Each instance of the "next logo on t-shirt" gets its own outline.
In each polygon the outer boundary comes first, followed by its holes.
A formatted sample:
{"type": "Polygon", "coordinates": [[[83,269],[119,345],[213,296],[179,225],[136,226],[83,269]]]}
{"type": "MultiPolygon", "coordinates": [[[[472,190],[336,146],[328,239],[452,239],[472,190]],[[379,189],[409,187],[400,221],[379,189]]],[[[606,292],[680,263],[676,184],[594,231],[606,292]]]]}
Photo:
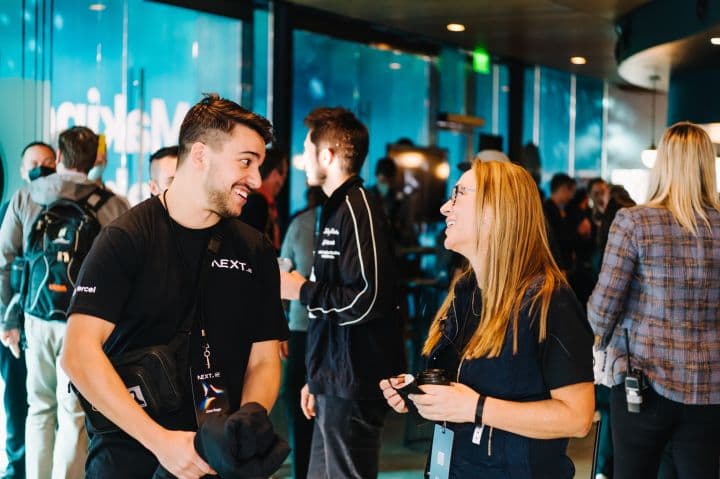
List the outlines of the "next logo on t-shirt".
{"type": "Polygon", "coordinates": [[[238,260],[221,258],[223,259],[214,259],[211,264],[211,267],[214,268],[236,270],[242,271],[251,274],[253,273],[252,267],[245,262],[238,260]]]}

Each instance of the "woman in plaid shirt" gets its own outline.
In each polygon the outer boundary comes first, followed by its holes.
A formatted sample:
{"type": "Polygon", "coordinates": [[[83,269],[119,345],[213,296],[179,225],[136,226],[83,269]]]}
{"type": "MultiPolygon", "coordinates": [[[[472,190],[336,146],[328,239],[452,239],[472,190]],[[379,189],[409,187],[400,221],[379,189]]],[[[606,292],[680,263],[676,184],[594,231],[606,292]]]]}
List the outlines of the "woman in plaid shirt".
{"type": "Polygon", "coordinates": [[[715,151],[709,136],[697,125],[684,122],[673,125],[663,135],[658,150],[656,163],[650,174],[649,197],[646,205],[620,210],[611,227],[599,280],[588,305],[589,320],[599,340],[602,360],[596,366],[596,380],[611,388],[611,410],[615,465],[614,479],[656,477],[662,453],[668,443],[680,478],[718,478],[720,451],[720,207],[716,186],[715,151]],[[623,383],[627,365],[626,330],[629,338],[631,366],[640,370],[645,384],[640,412],[629,412],[623,383]]]}

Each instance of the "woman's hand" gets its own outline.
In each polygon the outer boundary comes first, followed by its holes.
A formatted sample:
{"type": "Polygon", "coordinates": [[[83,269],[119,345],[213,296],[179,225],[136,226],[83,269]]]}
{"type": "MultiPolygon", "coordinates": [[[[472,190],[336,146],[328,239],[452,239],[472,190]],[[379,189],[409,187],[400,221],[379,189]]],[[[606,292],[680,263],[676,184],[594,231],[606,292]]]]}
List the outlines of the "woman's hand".
{"type": "Polygon", "coordinates": [[[404,375],[393,377],[389,379],[384,379],[380,381],[379,386],[389,406],[398,413],[407,413],[408,411],[407,407],[403,399],[396,390],[404,384],[404,375]]]}
{"type": "Polygon", "coordinates": [[[464,384],[452,382],[449,386],[433,385],[423,385],[419,387],[427,394],[413,394],[409,397],[417,407],[420,414],[423,418],[434,421],[446,421],[456,423],[473,423],[475,419],[475,413],[479,394],[464,384]]]}

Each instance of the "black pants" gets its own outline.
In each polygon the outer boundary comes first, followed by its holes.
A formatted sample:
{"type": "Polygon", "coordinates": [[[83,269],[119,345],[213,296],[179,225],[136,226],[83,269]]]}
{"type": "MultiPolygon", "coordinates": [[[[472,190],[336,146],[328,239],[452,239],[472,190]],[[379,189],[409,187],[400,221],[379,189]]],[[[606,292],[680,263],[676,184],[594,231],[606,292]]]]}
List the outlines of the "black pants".
{"type": "Polygon", "coordinates": [[[0,346],[0,370],[5,386],[3,399],[6,417],[6,431],[7,435],[5,447],[8,460],[8,466],[2,478],[25,479],[25,423],[28,409],[26,385],[27,372],[24,353],[22,351],[19,359],[15,358],[7,347],[0,346]]]}
{"type": "Polygon", "coordinates": [[[380,443],[383,424],[388,408],[384,400],[349,400],[331,396],[316,395],[316,413],[308,478],[313,479],[371,479],[377,477],[378,470],[380,443]]]}
{"type": "Polygon", "coordinates": [[[612,388],[611,395],[611,415],[614,450],[614,479],[656,479],[664,449],[668,443],[679,479],[717,479],[720,468],[720,406],[693,406],[671,401],[659,395],[649,388],[644,391],[641,413],[631,413],[627,411],[624,388],[621,384],[612,388]]]}
{"type": "Polygon", "coordinates": [[[289,442],[291,449],[292,471],[293,479],[303,479],[307,477],[313,429],[313,423],[304,416],[300,407],[300,392],[306,381],[305,354],[307,333],[291,330],[288,342],[288,357],[286,363],[281,396],[288,421],[289,442]]]}

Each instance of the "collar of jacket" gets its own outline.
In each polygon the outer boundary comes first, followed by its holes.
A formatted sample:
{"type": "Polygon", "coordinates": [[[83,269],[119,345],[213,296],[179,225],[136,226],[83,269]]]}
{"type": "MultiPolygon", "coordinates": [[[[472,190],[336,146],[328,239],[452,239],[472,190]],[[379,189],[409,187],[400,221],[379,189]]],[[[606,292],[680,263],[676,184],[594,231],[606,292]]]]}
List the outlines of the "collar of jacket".
{"type": "Polygon", "coordinates": [[[321,218],[321,223],[324,225],[327,219],[332,212],[335,211],[344,200],[349,191],[362,186],[363,180],[358,175],[353,175],[342,184],[333,192],[324,205],[321,218]]]}

